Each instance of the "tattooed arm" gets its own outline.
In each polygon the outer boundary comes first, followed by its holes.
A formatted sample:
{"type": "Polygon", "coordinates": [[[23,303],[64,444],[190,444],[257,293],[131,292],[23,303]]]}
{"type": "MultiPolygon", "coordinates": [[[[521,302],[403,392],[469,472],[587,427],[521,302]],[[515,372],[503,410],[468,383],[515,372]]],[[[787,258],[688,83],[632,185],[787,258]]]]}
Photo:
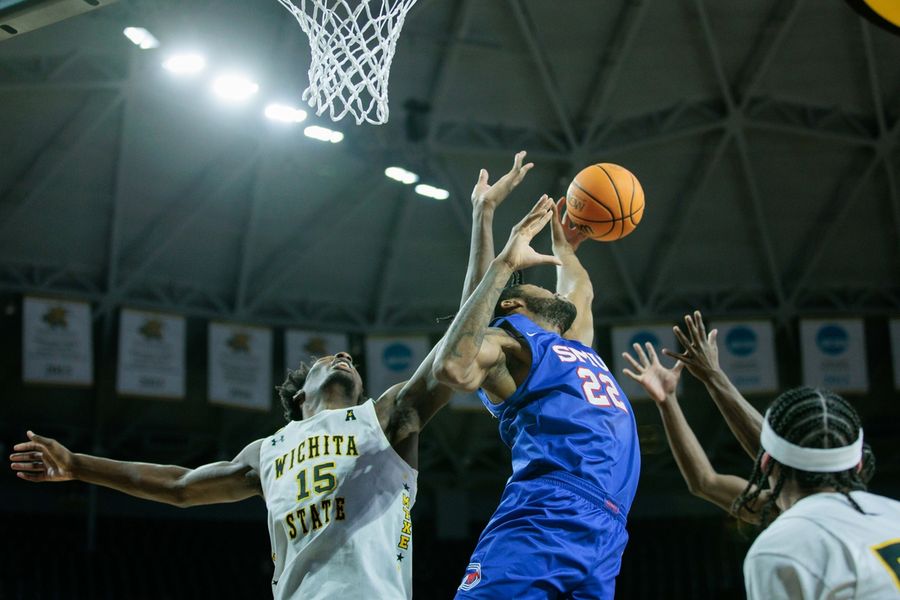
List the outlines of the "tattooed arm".
{"type": "Polygon", "coordinates": [[[557,258],[539,254],[530,247],[531,240],[549,221],[553,214],[553,201],[544,195],[525,218],[513,228],[508,242],[497,258],[492,261],[483,279],[455,317],[438,350],[432,372],[438,380],[456,389],[471,391],[481,387],[491,375],[492,383],[489,390],[502,398],[510,394],[516,387],[505,365],[506,355],[519,349],[520,343],[501,330],[488,328],[494,309],[502,290],[513,271],[540,264],[561,264],[557,258]]]}

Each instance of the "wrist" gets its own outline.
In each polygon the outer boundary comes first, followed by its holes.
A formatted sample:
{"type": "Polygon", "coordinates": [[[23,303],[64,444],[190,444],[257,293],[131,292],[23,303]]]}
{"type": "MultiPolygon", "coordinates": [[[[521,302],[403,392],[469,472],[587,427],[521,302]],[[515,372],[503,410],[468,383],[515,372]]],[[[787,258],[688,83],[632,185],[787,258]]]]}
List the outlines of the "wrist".
{"type": "Polygon", "coordinates": [[[499,255],[492,260],[489,270],[493,272],[497,278],[505,277],[507,279],[511,276],[513,272],[517,270],[515,265],[510,262],[510,258],[503,251],[499,255]]]}
{"type": "Polygon", "coordinates": [[[72,453],[68,468],[69,473],[72,479],[81,480],[84,470],[84,464],[86,456],[85,454],[72,453]]]}
{"type": "Polygon", "coordinates": [[[495,206],[482,200],[476,200],[473,204],[473,217],[482,220],[489,220],[493,218],[495,211],[495,206]]]}

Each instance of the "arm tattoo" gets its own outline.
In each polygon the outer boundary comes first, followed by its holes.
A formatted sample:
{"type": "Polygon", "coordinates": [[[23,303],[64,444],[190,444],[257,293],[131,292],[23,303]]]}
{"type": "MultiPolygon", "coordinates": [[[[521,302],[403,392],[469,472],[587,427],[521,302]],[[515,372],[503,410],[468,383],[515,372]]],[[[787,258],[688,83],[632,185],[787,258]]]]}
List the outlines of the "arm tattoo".
{"type": "Polygon", "coordinates": [[[465,303],[460,312],[454,319],[446,335],[446,347],[453,358],[465,362],[475,362],[491,320],[495,305],[510,275],[510,269],[504,265],[494,262],[474,292],[465,303]]]}

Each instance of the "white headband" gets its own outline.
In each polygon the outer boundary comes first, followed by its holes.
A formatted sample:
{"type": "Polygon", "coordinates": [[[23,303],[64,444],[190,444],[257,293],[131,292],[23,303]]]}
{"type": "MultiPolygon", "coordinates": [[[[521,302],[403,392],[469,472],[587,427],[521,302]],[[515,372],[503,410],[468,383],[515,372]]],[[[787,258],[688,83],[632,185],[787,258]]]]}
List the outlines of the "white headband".
{"type": "Polygon", "coordinates": [[[767,413],[762,425],[760,440],[762,448],[774,459],[786,466],[809,472],[841,472],[857,466],[862,459],[863,441],[863,430],[860,428],[857,440],[848,446],[826,449],[803,447],[792,443],[779,436],[770,426],[767,413]]]}

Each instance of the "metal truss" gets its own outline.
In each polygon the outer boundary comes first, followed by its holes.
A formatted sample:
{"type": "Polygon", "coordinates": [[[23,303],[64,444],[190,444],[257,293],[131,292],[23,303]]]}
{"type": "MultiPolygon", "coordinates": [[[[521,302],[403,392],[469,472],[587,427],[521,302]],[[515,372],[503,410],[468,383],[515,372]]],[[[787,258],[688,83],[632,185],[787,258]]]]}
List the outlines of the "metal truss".
{"type": "MultiPolygon", "coordinates": [[[[527,148],[532,159],[557,165],[561,179],[589,157],[714,135],[718,141],[695,163],[682,187],[671,196],[679,215],[659,241],[659,260],[641,277],[632,276],[614,247],[612,257],[625,286],[625,301],[604,307],[598,323],[646,318],[679,312],[688,304],[721,314],[772,313],[783,323],[800,311],[849,311],[863,313],[897,309],[896,289],[847,290],[831,293],[809,292],[807,282],[853,203],[877,173],[885,174],[894,228],[900,230],[900,186],[890,160],[900,132],[900,122],[889,122],[868,25],[860,20],[860,33],[873,109],[871,114],[855,114],[833,107],[802,104],[758,92],[760,84],[805,4],[804,0],[776,3],[733,82],[726,75],[704,0],[690,0],[719,90],[718,97],[679,103],[648,113],[625,117],[609,116],[606,108],[644,20],[655,0],[626,0],[617,18],[616,35],[606,47],[595,79],[576,114],[569,114],[556,95],[556,78],[524,1],[506,0],[510,14],[553,111],[553,122],[539,129],[442,118],[441,102],[458,61],[457,50],[470,24],[475,0],[457,0],[451,18],[450,42],[433,73],[429,97],[432,110],[424,152],[428,166],[453,188],[453,213],[462,235],[469,227],[466,194],[451,177],[443,161],[455,155],[508,157],[512,149],[527,148]],[[830,214],[826,227],[807,231],[803,254],[791,258],[785,271],[778,266],[766,226],[747,136],[757,130],[842,145],[866,158],[863,164],[853,166],[849,188],[837,190],[820,214],[830,214]],[[736,290],[675,294],[659,289],[671,266],[671,250],[683,234],[709,180],[729,147],[736,149],[767,284],[766,290],[736,290]]],[[[391,283],[397,276],[392,258],[403,250],[404,238],[397,233],[380,266],[383,283],[369,307],[334,306],[326,299],[291,302],[279,301],[280,286],[297,272],[304,253],[320,240],[314,235],[300,243],[288,239],[268,257],[252,257],[257,218],[264,195],[266,143],[261,133],[249,161],[245,151],[222,154],[169,202],[188,194],[196,200],[152,224],[128,246],[120,235],[122,184],[130,151],[130,99],[144,82],[140,65],[115,54],[77,52],[65,57],[14,58],[0,61],[0,93],[83,91],[85,100],[0,196],[0,238],[94,132],[117,115],[119,131],[107,259],[103,274],[84,266],[0,263],[0,290],[71,295],[97,303],[97,319],[123,304],[175,311],[196,317],[235,319],[274,325],[327,326],[353,331],[440,331],[434,317],[455,311],[455,298],[443,306],[391,306],[391,283]],[[229,294],[212,293],[181,283],[157,281],[148,276],[154,264],[225,189],[246,184],[251,190],[233,289],[229,294]],[[227,171],[225,180],[214,174],[227,171]]],[[[350,134],[347,145],[367,155],[385,151],[386,143],[370,136],[350,134]]],[[[135,2],[136,10],[152,13],[154,3],[135,2]]],[[[403,202],[398,223],[409,219],[409,210],[403,202]]]]}

